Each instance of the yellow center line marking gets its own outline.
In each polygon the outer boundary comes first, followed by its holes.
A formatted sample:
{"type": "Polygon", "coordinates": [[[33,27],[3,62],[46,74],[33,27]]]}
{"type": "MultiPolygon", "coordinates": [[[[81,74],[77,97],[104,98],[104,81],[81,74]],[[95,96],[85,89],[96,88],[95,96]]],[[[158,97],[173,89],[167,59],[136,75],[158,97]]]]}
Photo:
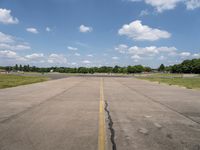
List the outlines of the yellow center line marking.
{"type": "Polygon", "coordinates": [[[106,140],[105,135],[105,121],[104,106],[104,94],[103,90],[104,92],[103,87],[103,80],[101,77],[100,84],[100,98],[99,113],[99,128],[98,143],[98,150],[105,150],[105,138],[106,140]]]}

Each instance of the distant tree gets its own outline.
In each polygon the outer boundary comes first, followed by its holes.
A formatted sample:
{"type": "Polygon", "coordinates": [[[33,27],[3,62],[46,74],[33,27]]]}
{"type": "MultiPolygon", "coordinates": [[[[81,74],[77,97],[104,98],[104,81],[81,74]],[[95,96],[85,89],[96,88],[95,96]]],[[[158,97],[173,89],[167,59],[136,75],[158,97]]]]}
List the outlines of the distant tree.
{"type": "Polygon", "coordinates": [[[144,71],[147,72],[151,72],[153,70],[149,67],[144,67],[144,71]]]}
{"type": "Polygon", "coordinates": [[[162,71],[161,72],[165,71],[165,67],[164,64],[161,64],[159,68],[158,67],[158,71],[162,71]]]}
{"type": "Polygon", "coordinates": [[[112,72],[115,73],[119,73],[120,67],[116,65],[113,69],[112,72]]]}
{"type": "Polygon", "coordinates": [[[84,73],[84,74],[88,73],[88,69],[85,67],[79,67],[78,69],[78,73],[84,73]]]}
{"type": "Polygon", "coordinates": [[[14,70],[17,71],[19,70],[19,68],[17,64],[14,66],[14,70]]]}
{"type": "Polygon", "coordinates": [[[20,63],[19,70],[22,71],[23,71],[23,68],[21,64],[20,63]]]}
{"type": "Polygon", "coordinates": [[[144,71],[144,67],[142,65],[133,66],[135,67],[135,73],[140,73],[144,71]]]}

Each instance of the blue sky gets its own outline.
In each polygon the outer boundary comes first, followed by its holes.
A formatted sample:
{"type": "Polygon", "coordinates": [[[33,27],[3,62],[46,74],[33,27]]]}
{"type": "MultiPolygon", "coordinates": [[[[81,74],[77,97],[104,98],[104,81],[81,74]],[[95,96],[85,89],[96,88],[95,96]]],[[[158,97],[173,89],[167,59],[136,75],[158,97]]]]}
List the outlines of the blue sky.
{"type": "Polygon", "coordinates": [[[147,66],[156,67],[163,63],[167,65],[178,63],[185,59],[200,58],[200,0],[108,0],[47,0],[43,1],[39,0],[22,0],[18,1],[8,0],[0,0],[0,65],[28,64],[39,66],[67,66],[71,67],[86,66],[112,66],[117,65],[124,66],[141,64],[147,66]]]}

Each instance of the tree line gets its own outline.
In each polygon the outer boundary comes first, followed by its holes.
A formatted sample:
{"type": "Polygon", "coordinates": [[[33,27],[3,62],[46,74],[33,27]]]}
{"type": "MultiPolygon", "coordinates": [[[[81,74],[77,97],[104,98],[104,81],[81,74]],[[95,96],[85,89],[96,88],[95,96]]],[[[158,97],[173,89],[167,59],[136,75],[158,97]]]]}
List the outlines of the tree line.
{"type": "Polygon", "coordinates": [[[124,67],[117,66],[117,65],[113,67],[106,66],[98,67],[80,67],[76,68],[66,67],[40,67],[25,65],[20,65],[16,64],[15,66],[11,66],[1,67],[1,69],[3,69],[9,72],[10,71],[15,71],[32,72],[39,72],[44,73],[54,71],[52,72],[69,73],[85,73],[83,74],[89,73],[93,74],[94,73],[125,73],[123,74],[132,73],[150,72],[153,70],[149,67],[145,67],[141,65],[132,66],[124,67]]]}
{"type": "Polygon", "coordinates": [[[177,73],[191,73],[200,74],[200,59],[194,59],[190,60],[184,60],[182,63],[173,65],[171,66],[167,66],[165,67],[162,63],[158,69],[158,71],[166,72],[177,73]]]}
{"type": "Polygon", "coordinates": [[[70,67],[40,67],[25,65],[21,65],[15,64],[17,65],[13,66],[0,67],[0,69],[3,69],[9,72],[10,71],[15,71],[34,72],[40,72],[42,73],[49,72],[52,70],[53,72],[68,73],[92,73],[90,74],[97,73],[120,73],[129,74],[134,73],[149,72],[156,71],[161,72],[180,73],[193,73],[200,74],[200,59],[194,59],[190,60],[184,60],[182,63],[173,65],[171,66],[164,66],[164,64],[161,64],[159,68],[155,69],[153,69],[149,67],[145,67],[141,65],[139,65],[124,67],[117,66],[117,65],[113,67],[106,66],[98,67],[89,67],[91,68],[85,67],[72,68],[70,67]]]}

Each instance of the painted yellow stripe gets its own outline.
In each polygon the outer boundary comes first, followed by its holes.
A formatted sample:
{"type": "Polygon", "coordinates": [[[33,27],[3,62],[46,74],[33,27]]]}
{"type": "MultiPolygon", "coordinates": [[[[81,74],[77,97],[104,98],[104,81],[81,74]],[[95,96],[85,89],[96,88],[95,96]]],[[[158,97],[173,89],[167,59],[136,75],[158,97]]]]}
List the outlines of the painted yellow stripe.
{"type": "Polygon", "coordinates": [[[104,100],[103,85],[103,80],[101,77],[100,86],[100,98],[99,113],[99,128],[98,143],[98,150],[105,150],[105,138],[106,140],[105,135],[105,122],[104,107],[104,100]]]}

